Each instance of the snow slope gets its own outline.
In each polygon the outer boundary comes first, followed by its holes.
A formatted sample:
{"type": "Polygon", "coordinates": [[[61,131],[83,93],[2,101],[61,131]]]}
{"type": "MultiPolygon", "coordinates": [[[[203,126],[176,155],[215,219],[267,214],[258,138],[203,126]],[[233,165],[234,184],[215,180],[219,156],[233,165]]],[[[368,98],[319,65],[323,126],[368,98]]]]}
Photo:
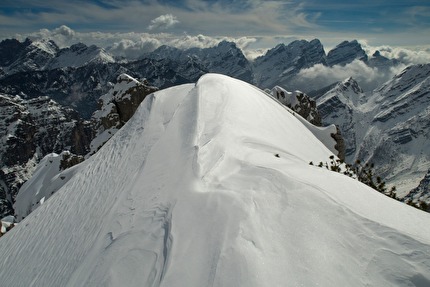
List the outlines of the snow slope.
{"type": "Polygon", "coordinates": [[[309,162],[327,159],[331,153],[301,122],[276,101],[250,85],[224,76],[207,74],[196,83],[179,86],[154,93],[146,98],[132,119],[93,156],[81,164],[72,178],[55,194],[1,239],[0,277],[4,286],[413,286],[428,286],[430,282],[430,215],[383,196],[351,178],[313,166],[309,162]]]}
{"type": "Polygon", "coordinates": [[[45,156],[38,165],[32,177],[22,185],[15,200],[14,209],[15,213],[18,217],[17,220],[20,221],[32,212],[66,183],[74,174],[78,168],[78,166],[73,166],[70,168],[63,170],[61,166],[61,163],[65,156],[70,156],[70,152],[65,151],[60,154],[52,153],[45,156]]]}

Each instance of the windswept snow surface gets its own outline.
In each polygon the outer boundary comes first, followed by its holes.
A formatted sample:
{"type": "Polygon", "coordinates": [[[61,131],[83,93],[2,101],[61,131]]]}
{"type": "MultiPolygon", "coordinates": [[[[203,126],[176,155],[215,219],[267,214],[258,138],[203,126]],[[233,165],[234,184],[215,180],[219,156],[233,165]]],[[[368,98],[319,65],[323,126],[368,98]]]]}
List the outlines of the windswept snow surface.
{"type": "Polygon", "coordinates": [[[91,158],[81,164],[73,177],[55,194],[0,240],[0,278],[3,286],[430,286],[430,215],[393,200],[346,176],[309,165],[309,161],[325,160],[332,154],[301,122],[278,103],[252,86],[225,76],[206,74],[195,85],[188,84],[157,92],[147,97],[131,120],[91,158]]]}

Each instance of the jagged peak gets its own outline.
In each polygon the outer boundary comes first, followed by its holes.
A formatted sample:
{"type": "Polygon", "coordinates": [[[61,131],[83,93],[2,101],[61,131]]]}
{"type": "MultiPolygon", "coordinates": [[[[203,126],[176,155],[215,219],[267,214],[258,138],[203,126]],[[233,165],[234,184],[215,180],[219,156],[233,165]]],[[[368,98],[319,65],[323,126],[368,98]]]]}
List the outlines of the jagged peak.
{"type": "Polygon", "coordinates": [[[377,57],[381,56],[380,52],[381,51],[377,50],[373,53],[372,57],[377,57]]]}
{"type": "Polygon", "coordinates": [[[368,57],[366,53],[363,49],[360,43],[356,39],[351,41],[344,41],[328,52],[327,57],[327,62],[329,66],[340,65],[345,65],[355,60],[360,60],[366,62],[368,61],[368,57]]]}
{"type": "Polygon", "coordinates": [[[221,40],[223,41],[219,42],[217,46],[220,47],[226,47],[237,48],[237,46],[235,42],[225,40],[221,40]]]}
{"type": "Polygon", "coordinates": [[[74,51],[80,50],[88,48],[88,46],[81,42],[74,44],[70,46],[70,49],[74,51]]]}
{"type": "Polygon", "coordinates": [[[59,48],[57,44],[52,40],[42,39],[43,40],[32,41],[30,45],[31,46],[43,51],[54,56],[60,49],[59,48]]]}

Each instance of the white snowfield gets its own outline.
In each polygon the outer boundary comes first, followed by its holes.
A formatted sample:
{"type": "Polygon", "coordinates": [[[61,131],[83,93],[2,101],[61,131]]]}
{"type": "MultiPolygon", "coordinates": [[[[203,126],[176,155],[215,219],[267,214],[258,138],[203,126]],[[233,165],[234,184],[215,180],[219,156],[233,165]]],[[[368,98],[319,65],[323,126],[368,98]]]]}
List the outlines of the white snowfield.
{"type": "Polygon", "coordinates": [[[219,75],[206,74],[195,84],[184,85],[157,92],[147,97],[131,120],[93,156],[80,165],[73,177],[53,196],[0,239],[0,286],[298,286],[430,286],[430,215],[389,198],[346,176],[310,165],[310,161],[327,161],[331,153],[302,123],[281,105],[257,89],[243,82],[219,75]]]}

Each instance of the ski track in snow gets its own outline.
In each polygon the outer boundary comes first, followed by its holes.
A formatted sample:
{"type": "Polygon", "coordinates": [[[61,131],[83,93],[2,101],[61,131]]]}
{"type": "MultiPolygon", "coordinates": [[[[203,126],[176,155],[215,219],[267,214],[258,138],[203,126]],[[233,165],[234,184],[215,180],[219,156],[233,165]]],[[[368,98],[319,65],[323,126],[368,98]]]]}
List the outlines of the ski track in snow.
{"type": "Polygon", "coordinates": [[[83,163],[81,168],[65,186],[0,240],[3,259],[0,263],[0,281],[7,286],[413,286],[428,286],[430,282],[430,215],[392,200],[349,178],[308,164],[328,159],[331,153],[301,121],[252,86],[224,76],[208,74],[202,77],[196,85],[189,84],[157,92],[147,97],[135,115],[99,152],[83,163]]]}

